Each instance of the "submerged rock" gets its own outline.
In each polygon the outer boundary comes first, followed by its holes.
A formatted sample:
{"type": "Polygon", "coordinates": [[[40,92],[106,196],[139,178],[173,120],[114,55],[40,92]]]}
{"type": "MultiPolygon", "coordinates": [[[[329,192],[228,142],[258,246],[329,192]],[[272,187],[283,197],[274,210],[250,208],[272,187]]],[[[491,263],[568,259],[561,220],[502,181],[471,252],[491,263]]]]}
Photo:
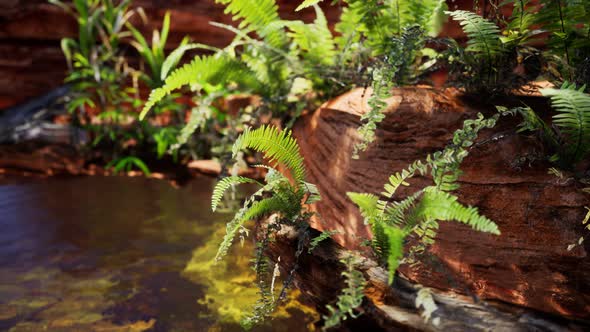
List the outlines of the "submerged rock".
{"type": "MultiPolygon", "coordinates": [[[[559,178],[548,173],[549,164],[538,160],[544,151],[536,139],[515,133],[516,126],[521,120],[517,117],[502,117],[495,129],[483,131],[461,168],[465,172],[460,179],[461,188],[457,192],[461,202],[478,207],[481,212],[498,224],[502,234],[498,236],[479,233],[459,223],[441,223],[441,229],[427,259],[414,268],[404,267],[400,270],[409,280],[431,287],[503,302],[571,318],[590,319],[590,263],[587,257],[587,242],[568,252],[567,247],[585,233],[581,222],[586,212],[584,206],[589,204],[588,194],[583,193],[573,179],[559,178]]],[[[357,89],[327,103],[314,113],[303,116],[296,124],[293,131],[299,142],[308,170],[308,181],[317,185],[324,199],[315,206],[323,219],[314,223],[317,228],[341,231],[334,239],[346,248],[359,248],[361,241],[370,235],[356,207],[346,196],[346,191],[380,193],[389,175],[406,167],[410,163],[444,147],[465,119],[475,118],[477,113],[494,114],[493,105],[483,104],[468,107],[454,90],[438,91],[428,88],[412,87],[394,90],[383,122],[378,126],[377,139],[357,161],[351,158],[353,145],[360,139],[357,132],[362,114],[368,110],[367,101],[371,92],[357,89]]],[[[431,182],[427,177],[416,177],[410,181],[412,186],[400,190],[398,199],[431,182]]]]}

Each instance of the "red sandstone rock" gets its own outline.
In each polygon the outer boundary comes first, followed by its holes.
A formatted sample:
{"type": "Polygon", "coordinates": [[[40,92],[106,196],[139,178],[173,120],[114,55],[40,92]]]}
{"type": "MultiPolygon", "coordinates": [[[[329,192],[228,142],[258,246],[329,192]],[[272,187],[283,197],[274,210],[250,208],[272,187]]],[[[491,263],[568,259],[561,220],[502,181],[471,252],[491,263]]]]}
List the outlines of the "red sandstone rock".
{"type": "MultiPolygon", "coordinates": [[[[587,243],[570,252],[565,248],[584,234],[581,222],[585,214],[584,206],[589,204],[589,197],[576,187],[574,181],[561,180],[547,173],[548,164],[529,162],[526,157],[541,153],[541,148],[535,140],[514,133],[514,127],[521,119],[508,117],[501,120],[494,130],[485,130],[462,167],[465,173],[460,179],[461,187],[458,192],[461,202],[479,207],[480,211],[499,225],[502,235],[496,236],[478,233],[458,223],[443,223],[436,244],[431,251],[436,256],[413,269],[405,267],[400,270],[413,281],[432,287],[466,293],[474,292],[482,298],[502,301],[556,314],[586,319],[590,318],[590,262],[586,254],[590,248],[587,243]],[[495,136],[498,140],[487,141],[495,136]]],[[[486,107],[477,109],[464,105],[455,93],[448,91],[440,92],[425,88],[394,89],[385,120],[379,125],[377,140],[359,160],[351,160],[352,148],[359,138],[355,130],[360,124],[359,116],[367,110],[368,94],[359,89],[346,94],[326,104],[319,110],[300,119],[294,127],[308,170],[308,181],[317,185],[324,199],[316,205],[323,221],[316,221],[317,228],[338,230],[343,233],[335,239],[347,248],[356,248],[369,233],[354,204],[346,196],[347,191],[380,193],[388,175],[404,168],[410,163],[444,147],[465,119],[472,118],[486,107]]],[[[411,181],[412,186],[398,193],[400,198],[430,182],[427,178],[419,177],[411,181]]]]}
{"type": "MultiPolygon", "coordinates": [[[[66,64],[60,49],[59,42],[62,37],[75,37],[77,33],[75,20],[60,9],[50,4],[45,0],[0,0],[0,106],[21,102],[31,97],[42,94],[62,84],[66,69],[66,64]]],[[[223,6],[216,4],[214,0],[176,0],[172,1],[154,0],[133,0],[134,5],[145,9],[148,19],[146,26],[136,22],[137,27],[149,36],[154,29],[159,29],[166,10],[170,10],[172,17],[168,48],[173,49],[186,34],[196,42],[222,47],[228,44],[233,37],[232,32],[212,26],[209,22],[214,21],[226,24],[232,24],[231,16],[223,14],[223,6]]],[[[290,19],[300,19],[308,22],[313,20],[315,16],[314,10],[309,8],[299,12],[293,11],[302,2],[299,0],[278,0],[281,18],[290,19]]],[[[331,1],[325,0],[321,4],[331,25],[338,21],[340,10],[340,4],[331,6],[331,1]]],[[[450,21],[445,27],[443,36],[461,37],[462,33],[457,23],[450,21]]],[[[470,9],[474,3],[470,0],[449,1],[449,9],[470,9]]]]}

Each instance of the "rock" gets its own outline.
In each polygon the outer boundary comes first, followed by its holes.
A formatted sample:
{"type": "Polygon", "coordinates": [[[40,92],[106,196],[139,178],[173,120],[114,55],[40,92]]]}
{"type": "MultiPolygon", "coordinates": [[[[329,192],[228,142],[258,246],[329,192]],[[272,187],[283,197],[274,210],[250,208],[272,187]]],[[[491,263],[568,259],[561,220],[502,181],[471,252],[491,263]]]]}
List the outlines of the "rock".
{"type": "MultiPolygon", "coordinates": [[[[415,304],[418,293],[423,287],[409,281],[401,275],[396,276],[393,285],[389,286],[387,272],[372,259],[361,257],[356,269],[362,272],[367,283],[365,289],[365,299],[362,306],[356,310],[362,313],[359,318],[346,320],[337,330],[342,331],[492,331],[586,331],[590,326],[586,323],[558,319],[530,309],[524,309],[516,305],[476,301],[471,297],[458,295],[454,293],[431,289],[430,293],[437,307],[428,322],[421,317],[421,309],[417,309],[415,304]]],[[[298,233],[291,227],[283,226],[270,243],[267,252],[273,261],[279,261],[282,276],[288,275],[295,265],[294,282],[307,301],[316,305],[319,312],[327,315],[326,305],[334,303],[344,284],[341,276],[344,266],[338,260],[349,252],[330,239],[324,240],[309,254],[305,251],[297,261],[295,254],[298,247],[298,233]]],[[[318,236],[319,232],[311,228],[309,239],[318,236]]],[[[264,233],[265,227],[259,227],[257,234],[260,240],[264,233]]],[[[268,218],[263,224],[273,219],[268,218]]]]}
{"type": "Polygon", "coordinates": [[[0,145],[0,169],[15,171],[27,171],[51,175],[60,174],[71,174],[75,175],[84,173],[84,158],[73,146],[56,144],[50,145],[38,144],[38,142],[26,142],[26,143],[11,145],[0,145]]]}
{"type": "Polygon", "coordinates": [[[219,175],[221,172],[221,165],[218,161],[214,160],[194,160],[190,162],[189,162],[187,166],[190,169],[198,170],[200,172],[211,175],[219,175]]]}
{"type": "MultiPolygon", "coordinates": [[[[402,267],[401,272],[412,281],[428,286],[521,306],[553,314],[584,319],[590,319],[590,262],[587,257],[588,243],[567,252],[567,247],[585,233],[581,222],[586,212],[583,206],[588,205],[588,194],[583,193],[572,180],[561,179],[547,173],[550,164],[533,161],[543,150],[536,140],[515,133],[515,127],[521,120],[516,117],[503,117],[494,130],[484,130],[462,167],[461,189],[457,192],[461,202],[478,207],[480,211],[498,224],[502,234],[495,236],[479,233],[456,223],[443,223],[435,244],[426,260],[415,268],[402,267]]],[[[443,148],[465,119],[474,118],[477,112],[492,113],[489,105],[467,106],[454,91],[437,91],[427,88],[416,87],[395,89],[384,121],[378,126],[376,142],[357,160],[351,159],[352,147],[359,140],[356,130],[360,123],[359,116],[366,111],[370,91],[354,90],[327,103],[315,113],[303,116],[296,124],[293,130],[301,148],[308,171],[307,181],[317,185],[324,199],[315,206],[322,218],[314,223],[317,228],[339,230],[336,240],[347,248],[358,248],[363,238],[369,237],[369,232],[355,206],[346,196],[347,191],[380,193],[389,175],[404,168],[413,161],[443,148]]],[[[432,182],[428,178],[418,177],[411,181],[411,186],[397,193],[402,197],[432,182]]],[[[544,100],[528,99],[531,103],[546,104],[544,100]]]]}
{"type": "MultiPolygon", "coordinates": [[[[64,37],[76,38],[77,28],[75,20],[62,10],[44,0],[11,0],[0,2],[0,107],[10,106],[25,101],[29,98],[46,92],[62,84],[67,68],[65,59],[60,48],[60,39],[64,37]]],[[[152,31],[160,28],[165,12],[169,10],[172,16],[169,38],[168,49],[173,49],[185,36],[189,36],[193,41],[217,47],[223,47],[230,43],[235,34],[228,30],[212,26],[211,21],[227,24],[232,24],[231,16],[224,14],[224,7],[213,0],[177,0],[173,1],[151,0],[133,0],[133,5],[144,9],[148,20],[144,26],[136,15],[133,23],[151,40],[152,31]]],[[[281,17],[289,19],[301,19],[310,23],[315,17],[314,9],[310,8],[300,12],[293,11],[299,3],[292,1],[278,0],[281,17]]],[[[335,22],[339,16],[340,10],[339,6],[331,6],[327,0],[322,5],[330,22],[335,22]]]]}
{"type": "MultiPolygon", "coordinates": [[[[60,39],[64,37],[76,38],[77,28],[75,20],[59,8],[50,4],[45,0],[0,0],[0,107],[13,105],[29,98],[46,92],[60,85],[63,81],[67,69],[65,60],[60,49],[60,39]]],[[[140,24],[137,16],[135,23],[139,30],[147,34],[147,39],[151,41],[151,32],[155,29],[159,29],[166,11],[170,10],[172,17],[168,48],[173,49],[186,34],[195,42],[221,47],[227,45],[234,36],[230,31],[212,26],[208,22],[213,21],[232,25],[231,16],[223,13],[223,6],[218,4],[213,0],[176,0],[172,1],[154,0],[134,0],[132,5],[144,8],[147,18],[147,25],[140,24]]],[[[300,2],[289,0],[277,0],[281,17],[287,19],[298,19],[308,22],[313,21],[315,13],[312,7],[298,12],[294,11],[300,2]]],[[[341,9],[341,5],[331,5],[331,1],[323,1],[321,5],[331,26],[338,21],[341,9]]],[[[445,26],[442,35],[461,38],[462,33],[457,22],[449,21],[445,26]]],[[[449,0],[449,9],[469,9],[474,5],[472,0],[449,0]]]]}

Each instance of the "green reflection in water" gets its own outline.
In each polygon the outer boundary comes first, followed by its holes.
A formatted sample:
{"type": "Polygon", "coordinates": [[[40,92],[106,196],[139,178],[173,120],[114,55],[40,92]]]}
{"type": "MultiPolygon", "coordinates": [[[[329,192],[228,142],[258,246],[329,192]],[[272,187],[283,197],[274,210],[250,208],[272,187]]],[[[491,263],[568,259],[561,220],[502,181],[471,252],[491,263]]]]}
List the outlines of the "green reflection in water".
{"type": "MultiPolygon", "coordinates": [[[[251,308],[257,297],[249,261],[252,244],[247,240],[245,247],[235,246],[234,251],[225,261],[213,265],[212,260],[223,235],[225,222],[231,216],[209,213],[209,196],[214,182],[210,179],[200,179],[179,191],[160,181],[115,177],[36,180],[32,182],[13,181],[0,185],[0,279],[0,330],[19,331],[240,331],[239,321],[251,308]]],[[[312,328],[318,317],[311,309],[297,301],[298,292],[292,292],[289,300],[268,324],[254,329],[260,331],[304,331],[312,328]]]]}

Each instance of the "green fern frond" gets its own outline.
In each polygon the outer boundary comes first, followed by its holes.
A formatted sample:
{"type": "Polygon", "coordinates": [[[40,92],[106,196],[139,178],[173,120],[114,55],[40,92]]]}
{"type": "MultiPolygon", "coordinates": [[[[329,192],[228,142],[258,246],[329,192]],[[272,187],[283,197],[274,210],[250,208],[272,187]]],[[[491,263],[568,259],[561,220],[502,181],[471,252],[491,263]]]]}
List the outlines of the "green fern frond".
{"type": "Polygon", "coordinates": [[[245,222],[264,215],[282,211],[284,208],[285,204],[279,197],[271,197],[254,202],[251,206],[246,206],[237,213],[233,220],[226,225],[226,233],[218,249],[215,259],[216,261],[220,260],[226,255],[230,248],[236,235],[245,222]]]}
{"type": "Polygon", "coordinates": [[[362,305],[362,303],[364,296],[364,288],[366,284],[366,281],[362,273],[356,269],[358,262],[356,257],[350,255],[340,260],[345,265],[345,270],[342,274],[344,278],[345,286],[338,297],[335,307],[331,305],[326,306],[330,314],[322,317],[325,322],[322,330],[324,331],[337,326],[348,317],[356,318],[361,314],[355,313],[355,309],[362,305]]]}
{"type": "Polygon", "coordinates": [[[589,154],[590,150],[590,95],[578,90],[566,87],[561,89],[541,89],[542,94],[551,98],[553,108],[558,112],[553,117],[553,121],[559,128],[567,140],[566,153],[566,158],[570,160],[574,163],[581,160],[589,154]]]}
{"type": "Polygon", "coordinates": [[[439,227],[439,223],[434,219],[431,219],[423,221],[414,228],[414,232],[417,237],[417,241],[415,245],[411,246],[408,257],[409,263],[415,263],[415,256],[421,254],[425,252],[427,248],[435,243],[435,239],[438,232],[439,227]]]}
{"type": "Polygon", "coordinates": [[[222,54],[207,56],[197,57],[190,63],[174,71],[165,81],[163,86],[152,91],[140,115],[140,119],[143,119],[149,110],[157,103],[173,91],[187,85],[193,85],[197,84],[202,85],[208,83],[213,85],[222,83],[235,82],[256,91],[259,87],[259,83],[253,75],[241,62],[222,54]]]}
{"type": "Polygon", "coordinates": [[[324,0],[304,0],[295,10],[295,11],[299,11],[308,7],[310,7],[315,5],[324,0]]]}
{"type": "Polygon", "coordinates": [[[427,32],[430,36],[435,37],[439,33],[446,18],[445,12],[448,8],[445,0],[424,0],[420,1],[410,0],[398,0],[400,9],[400,23],[403,28],[410,25],[418,25],[427,32]]]}
{"type": "Polygon", "coordinates": [[[388,271],[388,283],[392,284],[397,269],[403,256],[403,244],[406,233],[401,229],[397,227],[385,226],[384,229],[384,233],[387,238],[387,250],[386,254],[388,271]]]}
{"type": "Polygon", "coordinates": [[[536,131],[540,132],[542,140],[553,149],[557,150],[560,144],[559,139],[553,129],[542,119],[529,107],[517,107],[509,109],[506,107],[500,106],[496,106],[496,108],[501,114],[506,115],[508,114],[513,115],[520,114],[524,121],[518,125],[517,133],[528,131],[534,132],[536,131]]]}
{"type": "Polygon", "coordinates": [[[216,2],[226,6],[225,13],[233,15],[233,21],[241,21],[238,27],[240,29],[251,29],[255,31],[270,45],[275,48],[280,49],[284,48],[287,42],[284,32],[276,29],[267,29],[272,23],[280,20],[278,10],[278,6],[274,0],[216,0],[216,2]]]}
{"type": "Polygon", "coordinates": [[[474,230],[499,235],[500,233],[497,225],[492,221],[484,216],[480,215],[477,208],[465,206],[458,202],[458,197],[432,187],[424,188],[424,194],[419,204],[412,212],[415,215],[422,220],[458,221],[471,226],[474,230]]]}
{"type": "Polygon", "coordinates": [[[292,32],[288,34],[296,45],[303,51],[303,58],[309,61],[312,65],[323,66],[330,66],[335,64],[336,52],[334,39],[328,25],[327,19],[320,7],[316,5],[314,7],[316,15],[316,20],[311,24],[306,24],[300,21],[296,21],[288,22],[287,25],[292,32]]]}
{"type": "Polygon", "coordinates": [[[449,15],[461,25],[463,30],[467,35],[469,39],[468,39],[466,51],[471,53],[483,55],[487,61],[492,61],[494,56],[502,52],[502,46],[500,38],[500,29],[492,22],[472,12],[460,10],[454,11],[445,12],[449,15]]]}
{"type": "Polygon", "coordinates": [[[308,250],[308,253],[311,253],[321,242],[330,238],[334,235],[339,233],[338,231],[328,230],[329,231],[324,231],[319,235],[313,238],[310,242],[308,250]]]}
{"type": "Polygon", "coordinates": [[[363,193],[347,192],[347,196],[358,206],[361,214],[365,220],[365,224],[371,225],[378,219],[379,213],[378,204],[380,199],[375,195],[367,193],[363,193]]]}
{"type": "Polygon", "coordinates": [[[516,31],[520,36],[524,36],[530,31],[531,27],[535,22],[537,14],[534,12],[535,6],[532,5],[530,0],[517,0],[515,1],[510,1],[513,5],[513,10],[508,24],[506,29],[516,31]]]}
{"type": "Polygon", "coordinates": [[[258,182],[252,179],[240,176],[230,176],[224,178],[216,184],[212,196],[212,200],[211,204],[212,208],[212,211],[216,211],[217,207],[223,196],[226,191],[231,187],[238,184],[255,183],[259,184],[258,182]]]}
{"type": "Polygon", "coordinates": [[[412,218],[407,213],[415,206],[418,199],[422,194],[422,191],[419,191],[411,195],[400,201],[393,202],[384,212],[385,218],[389,225],[393,225],[401,227],[405,224],[413,224],[413,221],[408,219],[412,218]]]}
{"type": "Polygon", "coordinates": [[[358,43],[361,38],[361,33],[359,30],[359,23],[361,19],[358,13],[349,7],[343,7],[339,20],[336,24],[334,29],[340,36],[336,37],[335,39],[341,49],[345,49],[349,45],[354,45],[355,51],[358,47],[358,43]]]}
{"type": "Polygon", "coordinates": [[[305,181],[305,170],[304,161],[299,150],[299,147],[296,141],[291,135],[291,130],[280,131],[276,128],[271,126],[264,125],[254,130],[247,128],[244,131],[238,138],[234,144],[232,150],[235,158],[238,152],[244,149],[251,148],[264,154],[267,159],[272,163],[276,162],[285,165],[292,174],[298,186],[305,181]]]}
{"type": "Polygon", "coordinates": [[[384,186],[384,192],[381,193],[387,198],[392,198],[395,193],[400,186],[406,186],[410,185],[406,181],[414,176],[416,172],[420,172],[423,176],[426,172],[428,166],[424,164],[419,160],[417,160],[408,167],[408,168],[394,174],[389,177],[388,182],[384,186]]]}

